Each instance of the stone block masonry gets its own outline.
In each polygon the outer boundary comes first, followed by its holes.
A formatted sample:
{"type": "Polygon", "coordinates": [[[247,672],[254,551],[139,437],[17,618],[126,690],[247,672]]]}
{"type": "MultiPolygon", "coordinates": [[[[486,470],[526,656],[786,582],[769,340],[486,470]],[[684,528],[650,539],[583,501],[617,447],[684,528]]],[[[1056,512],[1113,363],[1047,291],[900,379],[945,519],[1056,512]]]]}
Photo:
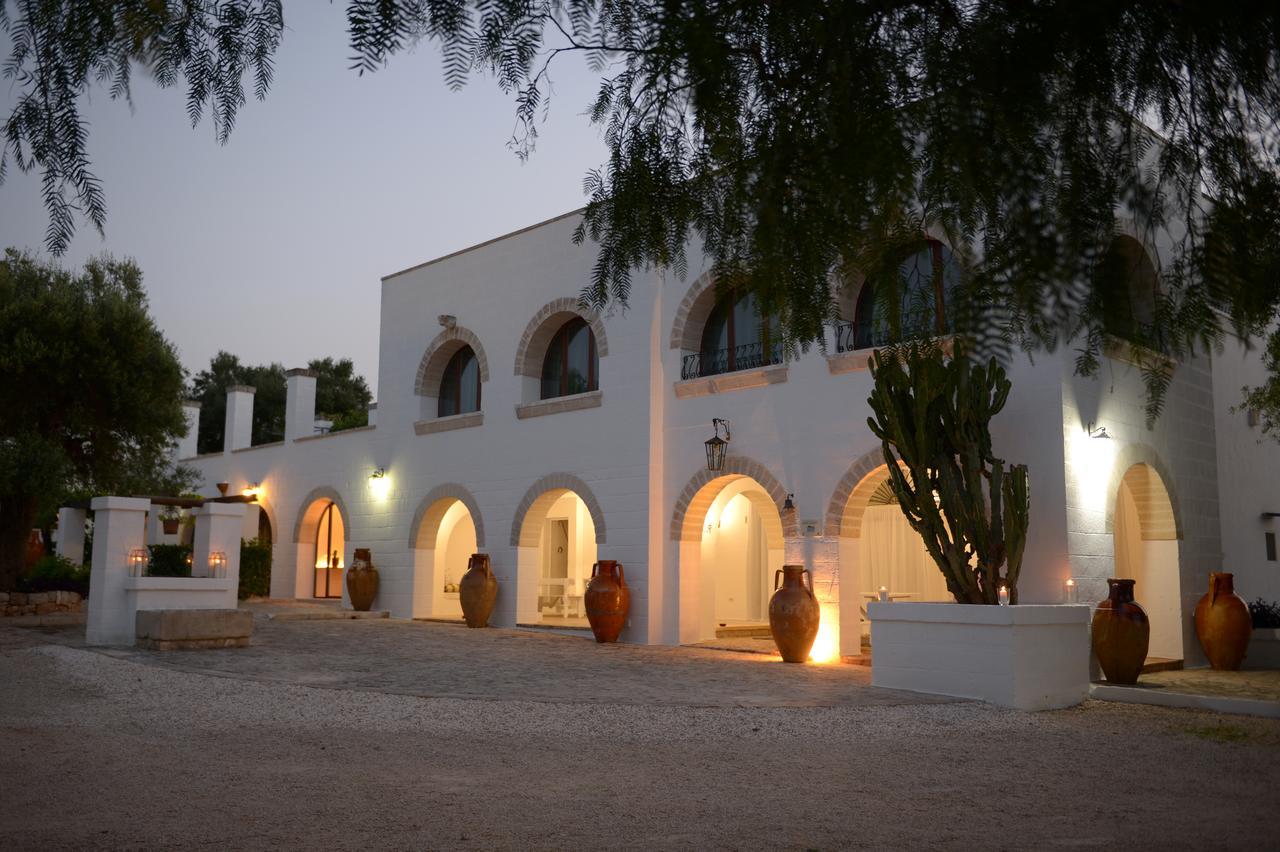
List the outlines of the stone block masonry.
{"type": "Polygon", "coordinates": [[[68,591],[51,591],[36,593],[0,593],[0,617],[10,617],[28,615],[41,615],[53,613],[76,613],[82,611],[83,599],[79,593],[68,591]]]}
{"type": "Polygon", "coordinates": [[[179,650],[236,647],[248,647],[253,630],[253,615],[247,611],[227,609],[182,610],[139,610],[136,614],[136,634],[138,647],[156,650],[179,650]]]}

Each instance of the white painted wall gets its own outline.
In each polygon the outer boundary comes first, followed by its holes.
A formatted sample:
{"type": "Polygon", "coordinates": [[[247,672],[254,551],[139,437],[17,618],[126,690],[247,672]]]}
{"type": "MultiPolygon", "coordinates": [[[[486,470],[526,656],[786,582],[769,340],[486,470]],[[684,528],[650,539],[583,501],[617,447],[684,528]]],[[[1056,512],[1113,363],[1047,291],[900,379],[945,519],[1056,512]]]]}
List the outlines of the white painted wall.
{"type": "MultiPolygon", "coordinates": [[[[816,536],[789,540],[770,560],[808,559],[827,603],[840,601],[846,653],[857,652],[857,549],[826,525],[827,507],[853,461],[880,450],[866,424],[871,378],[865,367],[836,373],[822,354],[811,350],[773,375],[782,382],[691,397],[680,380],[682,350],[669,341],[679,305],[705,268],[697,252],[691,250],[689,277],[638,271],[629,304],[602,317],[608,350],[600,359],[601,406],[522,420],[515,410],[532,393],[530,381],[516,373],[516,350],[529,319],[555,298],[575,297],[590,280],[596,250],[570,241],[578,218],[572,214],[383,279],[377,426],[193,459],[205,479],[204,494],[223,479],[235,490],[257,481],[276,534],[273,595],[310,594],[286,566],[303,564],[310,542],[295,542],[299,514],[313,489],[330,488],[340,496],[348,533],[344,561],[356,546],[369,547],[383,576],[377,605],[401,617],[419,614],[434,591],[415,579],[415,552],[409,528],[427,492],[444,483],[457,483],[473,495],[500,591],[493,624],[510,628],[518,621],[517,583],[537,584],[539,562],[533,553],[521,564],[516,513],[533,483],[559,472],[579,477],[602,512],[596,557],[622,561],[632,593],[632,611],[623,641],[673,643],[701,637],[708,591],[700,542],[679,542],[672,531],[677,502],[686,484],[705,470],[705,446],[714,416],[732,421],[731,457],[757,460],[786,492],[795,492],[796,519],[816,519],[816,536]],[[423,353],[440,330],[438,315],[449,314],[480,341],[489,370],[480,425],[420,435],[413,428],[424,408],[414,389],[423,353]],[[388,471],[386,492],[370,489],[370,473],[381,466],[388,471]]],[[[1015,390],[993,428],[997,454],[1031,468],[1032,522],[1019,590],[1022,603],[1059,603],[1066,578],[1081,579],[1081,601],[1100,600],[1113,569],[1112,519],[1120,463],[1144,448],[1168,473],[1182,519],[1180,602],[1188,613],[1222,554],[1215,424],[1222,404],[1214,385],[1218,361],[1200,359],[1179,365],[1162,420],[1150,431],[1144,422],[1142,377],[1125,361],[1107,358],[1098,377],[1075,377],[1072,352],[1015,355],[1008,369],[1015,390]],[[1114,437],[1106,447],[1082,434],[1087,421],[1103,423],[1114,437]]],[[[1238,505],[1224,487],[1224,515],[1255,527],[1231,532],[1234,561],[1261,578],[1269,567],[1245,560],[1246,545],[1261,550],[1258,522],[1270,456],[1241,455],[1239,465],[1254,477],[1238,505]]]]}
{"type": "Polygon", "coordinates": [[[1280,540],[1280,518],[1263,519],[1263,512],[1280,512],[1280,435],[1263,435],[1258,425],[1251,426],[1247,410],[1233,411],[1242,401],[1241,387],[1261,385],[1265,378],[1265,369],[1257,349],[1249,350],[1231,338],[1213,360],[1214,413],[1217,442],[1217,463],[1222,529],[1222,560],[1220,570],[1234,573],[1235,592],[1250,601],[1260,597],[1272,601],[1280,600],[1280,563],[1266,560],[1264,533],[1271,532],[1280,540]]]}

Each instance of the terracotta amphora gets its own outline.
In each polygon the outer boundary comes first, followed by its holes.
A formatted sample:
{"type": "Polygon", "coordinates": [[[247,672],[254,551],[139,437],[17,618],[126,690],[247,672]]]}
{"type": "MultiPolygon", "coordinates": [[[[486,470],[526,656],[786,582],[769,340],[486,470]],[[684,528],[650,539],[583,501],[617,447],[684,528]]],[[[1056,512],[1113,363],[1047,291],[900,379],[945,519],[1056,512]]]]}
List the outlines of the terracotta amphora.
{"type": "Polygon", "coordinates": [[[460,601],[467,627],[482,628],[486,627],[495,604],[498,591],[498,583],[492,572],[489,555],[485,553],[473,553],[468,562],[468,569],[458,584],[460,601]]]}
{"type": "Polygon", "coordinates": [[[588,620],[598,643],[609,643],[616,642],[626,622],[630,603],[630,591],[625,582],[623,566],[615,560],[601,560],[593,565],[592,575],[584,594],[584,603],[588,620]]]}
{"type": "Polygon", "coordinates": [[[358,548],[354,550],[352,567],[346,571],[346,580],[348,595],[354,610],[363,612],[371,609],[379,587],[379,573],[371,562],[371,550],[366,548],[358,548]]]}
{"type": "Polygon", "coordinates": [[[786,565],[775,573],[775,591],[769,603],[769,619],[772,636],[783,660],[792,663],[802,663],[806,661],[818,633],[820,617],[820,609],[812,588],[812,574],[807,586],[803,575],[811,573],[802,565],[786,565]]]}
{"type": "Polygon", "coordinates": [[[1234,593],[1233,573],[1210,573],[1209,591],[1198,602],[1194,615],[1195,629],[1201,645],[1213,669],[1224,670],[1238,670],[1244,660],[1252,631],[1251,617],[1245,601],[1234,593]]]}
{"type": "Polygon", "coordinates": [[[41,532],[37,529],[32,529],[28,537],[24,559],[24,571],[30,571],[39,560],[43,558],[45,554],[45,549],[41,532]]]}
{"type": "Polygon", "coordinates": [[[1136,683],[1144,665],[1149,647],[1150,627],[1149,620],[1144,610],[1134,599],[1135,579],[1108,579],[1109,597],[1095,607],[1091,629],[1093,649],[1108,683],[1131,684],[1136,683]]]}

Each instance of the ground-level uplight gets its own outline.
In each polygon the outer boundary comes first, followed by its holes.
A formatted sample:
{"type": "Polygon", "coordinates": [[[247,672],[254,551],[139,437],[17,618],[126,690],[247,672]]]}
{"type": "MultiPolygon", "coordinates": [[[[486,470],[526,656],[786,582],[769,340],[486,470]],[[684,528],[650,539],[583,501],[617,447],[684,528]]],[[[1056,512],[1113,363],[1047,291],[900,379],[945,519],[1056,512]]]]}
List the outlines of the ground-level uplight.
{"type": "Polygon", "coordinates": [[[808,658],[813,662],[824,663],[837,661],[840,657],[838,612],[835,604],[831,602],[820,602],[820,615],[818,632],[808,658]]]}
{"type": "Polygon", "coordinates": [[[726,453],[727,445],[731,437],[728,420],[713,417],[713,428],[715,432],[712,438],[705,441],[707,467],[708,471],[717,472],[722,470],[726,453]],[[720,433],[723,426],[724,436],[722,439],[720,433]]]}

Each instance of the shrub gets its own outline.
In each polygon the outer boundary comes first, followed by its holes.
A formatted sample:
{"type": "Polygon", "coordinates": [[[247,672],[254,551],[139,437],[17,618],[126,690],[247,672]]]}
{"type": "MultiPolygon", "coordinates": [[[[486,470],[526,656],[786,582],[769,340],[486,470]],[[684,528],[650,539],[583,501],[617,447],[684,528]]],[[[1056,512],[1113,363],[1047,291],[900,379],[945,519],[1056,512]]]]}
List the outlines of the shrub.
{"type": "Polygon", "coordinates": [[[24,592],[69,591],[78,593],[84,597],[88,597],[90,568],[86,566],[78,565],[70,560],[58,555],[46,555],[39,560],[25,576],[18,579],[18,590],[24,592]]]}
{"type": "Polygon", "coordinates": [[[1260,598],[1248,604],[1253,628],[1280,629],[1280,602],[1268,602],[1260,598]]]}
{"type": "Polygon", "coordinates": [[[192,569],[187,559],[193,551],[189,546],[178,544],[154,544],[149,546],[150,556],[150,563],[147,572],[148,576],[163,577],[191,577],[192,569]]]}
{"type": "Polygon", "coordinates": [[[252,596],[267,597],[269,593],[272,556],[272,546],[270,542],[256,538],[251,540],[241,542],[238,598],[242,600],[252,596]]]}

